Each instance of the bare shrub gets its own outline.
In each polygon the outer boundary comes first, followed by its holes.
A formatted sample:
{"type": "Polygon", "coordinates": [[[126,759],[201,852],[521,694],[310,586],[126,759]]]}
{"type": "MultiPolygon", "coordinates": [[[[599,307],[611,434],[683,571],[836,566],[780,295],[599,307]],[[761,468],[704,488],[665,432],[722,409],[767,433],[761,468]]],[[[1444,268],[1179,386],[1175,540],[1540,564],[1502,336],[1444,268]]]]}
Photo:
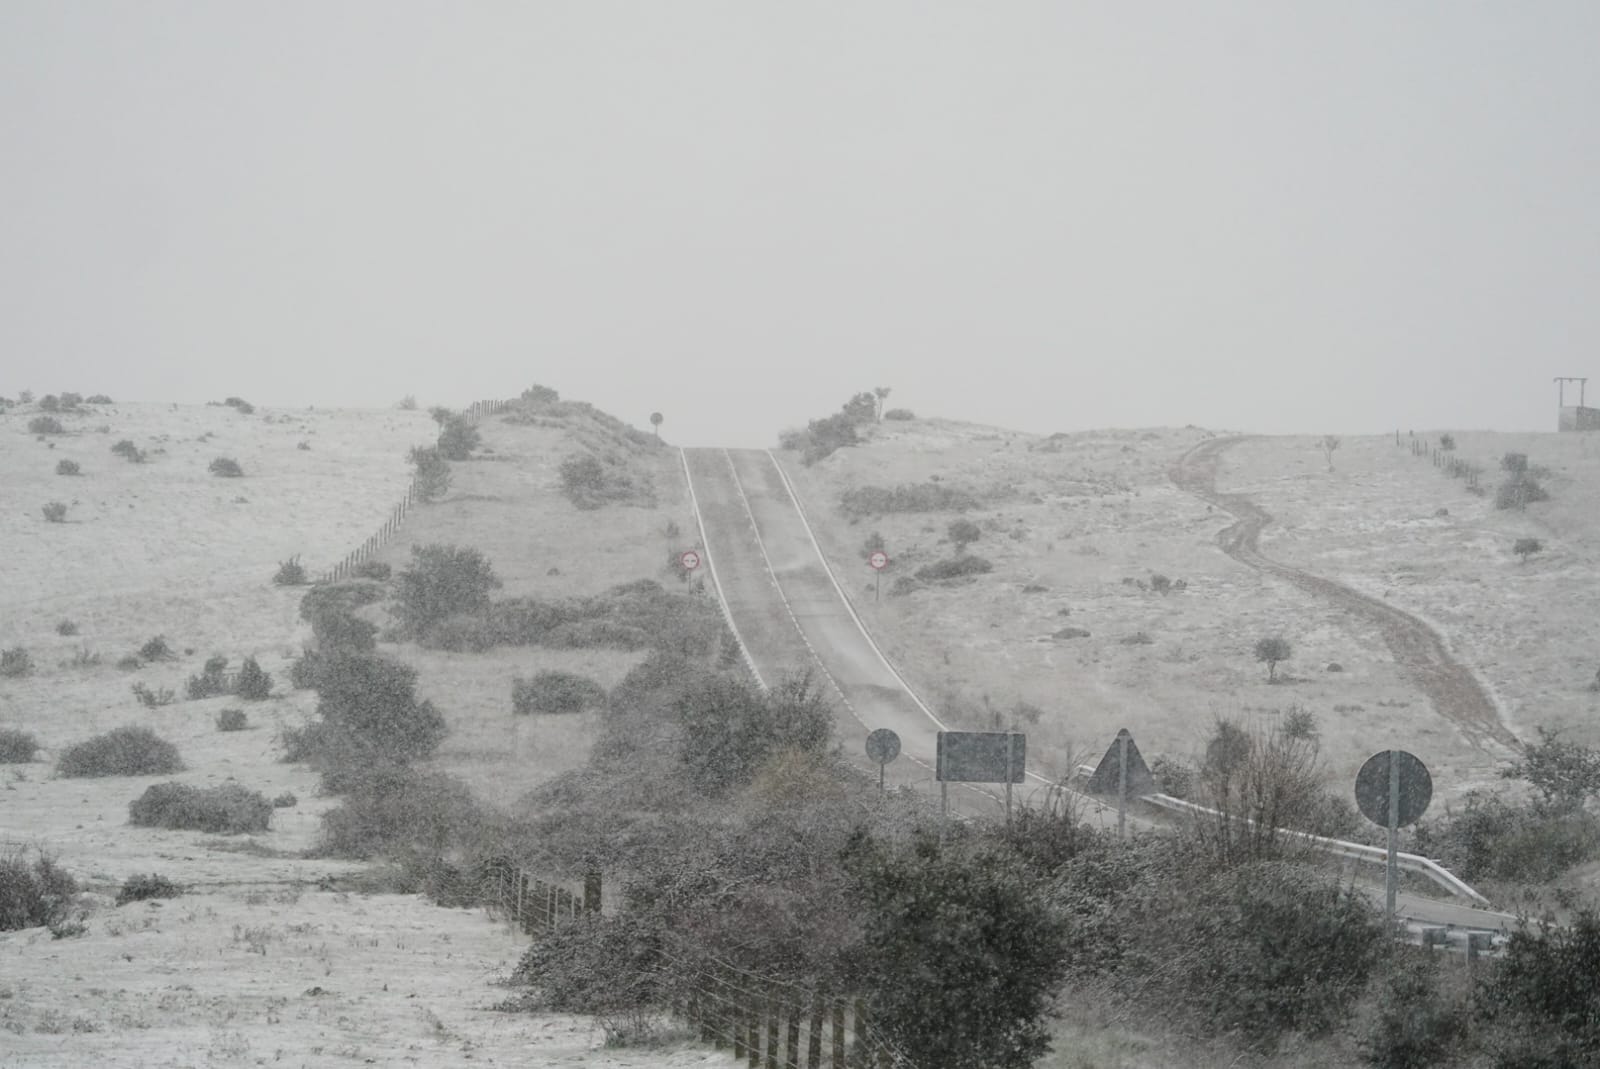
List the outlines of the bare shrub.
{"type": "Polygon", "coordinates": [[[242,477],[244,473],[242,467],[235,459],[228,457],[217,457],[210,462],[208,469],[213,476],[228,478],[242,477]]]}
{"type": "Polygon", "coordinates": [[[243,709],[234,708],[220,710],[216,718],[216,726],[219,731],[228,732],[241,731],[248,728],[248,717],[243,709]]]}
{"type": "Polygon", "coordinates": [[[11,728],[0,728],[0,764],[28,763],[33,761],[39,749],[39,743],[31,733],[11,728]]]}
{"type": "Polygon", "coordinates": [[[606,699],[605,689],[592,679],[572,673],[556,671],[540,671],[530,679],[514,679],[512,696],[513,710],[519,714],[546,713],[578,713],[586,708],[604,706],[606,699]]]}
{"type": "Polygon", "coordinates": [[[132,463],[143,463],[147,458],[146,453],[138,448],[131,440],[123,439],[114,444],[111,450],[114,454],[122,456],[132,463]]]}
{"type": "Polygon", "coordinates": [[[27,427],[29,432],[36,435],[60,435],[65,433],[65,426],[53,416],[37,416],[29,420],[27,427]]]}
{"type": "Polygon", "coordinates": [[[1196,799],[1215,813],[1197,817],[1193,827],[1196,838],[1222,863],[1233,864],[1280,857],[1301,847],[1293,831],[1327,833],[1331,822],[1347,819],[1334,811],[1324,787],[1324,772],[1315,733],[1287,730],[1282,723],[1251,729],[1236,721],[1219,718],[1195,780],[1196,799]]]}
{"type": "Polygon", "coordinates": [[[63,476],[80,476],[82,473],[80,464],[74,460],[66,459],[60,459],[56,466],[56,474],[63,476]]]}
{"type": "Polygon", "coordinates": [[[240,834],[267,831],[273,806],[262,794],[231,783],[209,788],[171,782],[149,786],[129,807],[130,823],[139,826],[159,827],[174,830],[193,830],[219,834],[240,834]]]}
{"type": "Polygon", "coordinates": [[[127,878],[119,888],[115,902],[118,906],[133,902],[154,899],[167,899],[181,896],[183,892],[181,887],[166,877],[153,873],[148,874],[136,874],[127,878]]]}
{"type": "Polygon", "coordinates": [[[308,579],[306,570],[299,560],[299,556],[295,556],[281,562],[272,580],[275,585],[286,586],[293,586],[304,585],[308,579]]]}
{"type": "MultiPolygon", "coordinates": [[[[988,573],[993,569],[992,563],[985,558],[970,554],[965,554],[960,556],[931,563],[920,568],[914,574],[916,579],[925,582],[930,582],[962,578],[988,573]]],[[[895,593],[902,592],[897,579],[895,593]]]]}
{"type": "Polygon", "coordinates": [[[170,774],[183,770],[183,765],[175,746],[143,726],[125,726],[68,747],[57,761],[57,774],[64,777],[135,776],[170,774]]]}
{"type": "Polygon", "coordinates": [[[157,635],[146,641],[137,652],[139,659],[145,662],[174,660],[177,656],[163,636],[157,635]]]}
{"type": "Polygon", "coordinates": [[[41,511],[46,521],[52,523],[65,523],[68,506],[60,501],[53,501],[43,506],[41,511]]]}
{"type": "Polygon", "coordinates": [[[73,621],[68,619],[64,619],[56,624],[56,633],[67,638],[78,634],[78,625],[73,621]]]}
{"type": "Polygon", "coordinates": [[[147,708],[155,708],[172,704],[175,700],[176,696],[173,690],[166,688],[158,688],[152,689],[139,681],[131,685],[132,694],[147,708]]]}
{"type": "Polygon", "coordinates": [[[921,483],[905,484],[889,487],[871,485],[856,487],[846,491],[840,497],[840,509],[849,517],[902,513],[954,511],[960,512],[981,507],[978,497],[970,491],[930,480],[921,483]]]}
{"type": "Polygon", "coordinates": [[[32,673],[34,666],[30,655],[25,648],[19,646],[0,651],[0,677],[18,678],[26,676],[32,673]]]}
{"type": "Polygon", "coordinates": [[[0,932],[57,925],[66,920],[72,899],[78,891],[77,883],[70,875],[56,865],[54,859],[41,853],[30,862],[22,851],[0,855],[0,932]]]}

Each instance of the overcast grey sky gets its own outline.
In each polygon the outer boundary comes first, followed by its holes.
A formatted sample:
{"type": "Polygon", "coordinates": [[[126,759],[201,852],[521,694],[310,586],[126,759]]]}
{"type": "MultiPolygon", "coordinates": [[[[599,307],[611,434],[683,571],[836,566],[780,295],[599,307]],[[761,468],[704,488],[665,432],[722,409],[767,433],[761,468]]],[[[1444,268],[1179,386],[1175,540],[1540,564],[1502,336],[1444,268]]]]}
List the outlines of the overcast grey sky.
{"type": "Polygon", "coordinates": [[[755,3],[84,2],[9,0],[0,5],[0,394],[71,389],[128,399],[201,401],[235,393],[266,405],[387,405],[409,392],[428,404],[507,396],[538,380],[641,424],[658,408],[674,441],[757,445],[875,384],[917,411],[1040,431],[1188,423],[1255,430],[1353,433],[1411,426],[1553,428],[1556,374],[1600,376],[1600,3],[1563,3],[755,3]]]}

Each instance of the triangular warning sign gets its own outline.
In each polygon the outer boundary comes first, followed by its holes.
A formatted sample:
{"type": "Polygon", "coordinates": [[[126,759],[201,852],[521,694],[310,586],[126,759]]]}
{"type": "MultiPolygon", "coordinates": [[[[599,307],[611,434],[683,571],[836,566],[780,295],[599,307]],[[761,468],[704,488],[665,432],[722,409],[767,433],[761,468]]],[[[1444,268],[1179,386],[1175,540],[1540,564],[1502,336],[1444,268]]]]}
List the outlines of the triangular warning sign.
{"type": "Polygon", "coordinates": [[[1119,793],[1119,784],[1122,766],[1122,746],[1126,746],[1127,793],[1131,798],[1155,792],[1157,788],[1153,775],[1138,749],[1129,731],[1122,728],[1090,778],[1086,788],[1089,793],[1113,796],[1119,793]]]}

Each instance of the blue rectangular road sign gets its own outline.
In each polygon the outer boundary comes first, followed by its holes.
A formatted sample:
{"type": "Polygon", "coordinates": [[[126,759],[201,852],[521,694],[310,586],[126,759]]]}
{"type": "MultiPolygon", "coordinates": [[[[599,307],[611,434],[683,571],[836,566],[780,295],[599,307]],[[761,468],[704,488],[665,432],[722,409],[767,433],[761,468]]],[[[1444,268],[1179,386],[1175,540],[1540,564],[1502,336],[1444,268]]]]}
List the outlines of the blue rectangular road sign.
{"type": "Polygon", "coordinates": [[[1019,732],[954,732],[944,731],[937,734],[936,765],[936,780],[945,782],[1021,783],[1024,778],[1026,749],[1026,735],[1019,732]]]}

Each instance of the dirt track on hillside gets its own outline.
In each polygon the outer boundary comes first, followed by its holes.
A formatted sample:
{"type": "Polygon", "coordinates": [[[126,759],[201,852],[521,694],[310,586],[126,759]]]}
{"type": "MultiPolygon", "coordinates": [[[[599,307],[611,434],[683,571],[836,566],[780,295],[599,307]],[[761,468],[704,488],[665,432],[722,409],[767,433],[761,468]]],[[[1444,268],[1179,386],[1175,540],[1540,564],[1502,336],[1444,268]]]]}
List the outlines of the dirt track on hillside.
{"type": "Polygon", "coordinates": [[[1486,689],[1471,671],[1452,656],[1441,636],[1423,621],[1391,605],[1333,581],[1273,560],[1259,550],[1260,533],[1274,518],[1246,495],[1220,492],[1215,485],[1221,454],[1247,437],[1215,438],[1198,444],[1177,461],[1171,471],[1171,479],[1180,488],[1234,515],[1236,522],[1219,532],[1216,539],[1222,551],[1245,565],[1282,578],[1377,626],[1397,664],[1428,698],[1436,712],[1458,726],[1475,747],[1489,752],[1518,747],[1518,739],[1504,726],[1486,689]]]}

